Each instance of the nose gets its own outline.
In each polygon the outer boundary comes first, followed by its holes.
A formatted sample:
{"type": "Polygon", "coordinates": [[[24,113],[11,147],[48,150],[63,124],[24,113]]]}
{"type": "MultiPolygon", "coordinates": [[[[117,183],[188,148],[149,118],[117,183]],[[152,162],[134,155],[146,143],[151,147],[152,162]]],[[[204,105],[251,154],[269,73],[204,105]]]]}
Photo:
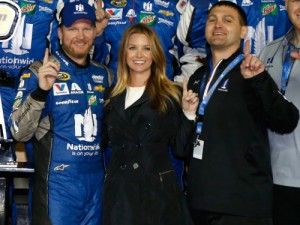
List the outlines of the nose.
{"type": "Polygon", "coordinates": [[[137,52],[137,57],[140,57],[138,58],[142,57],[142,49],[138,49],[137,52]]]}
{"type": "Polygon", "coordinates": [[[215,27],[221,27],[221,21],[222,20],[216,19],[215,23],[215,27]]]}
{"type": "Polygon", "coordinates": [[[83,39],[84,35],[84,31],[79,29],[78,29],[76,37],[79,39],[83,39]]]}

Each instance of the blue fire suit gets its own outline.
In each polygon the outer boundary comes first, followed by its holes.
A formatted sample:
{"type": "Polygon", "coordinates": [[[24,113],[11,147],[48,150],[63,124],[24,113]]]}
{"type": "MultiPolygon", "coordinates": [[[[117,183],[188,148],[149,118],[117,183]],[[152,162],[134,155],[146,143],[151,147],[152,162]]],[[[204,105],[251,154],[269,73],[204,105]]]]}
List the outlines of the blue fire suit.
{"type": "MultiPolygon", "coordinates": [[[[56,7],[56,0],[47,1],[45,0],[40,1],[34,0],[20,0],[16,2],[19,6],[21,10],[21,18],[15,34],[11,40],[0,43],[0,91],[2,99],[4,115],[6,125],[7,137],[12,138],[10,131],[8,128],[7,123],[12,107],[16,93],[15,90],[15,84],[18,79],[19,74],[22,69],[35,61],[43,58],[47,42],[46,38],[49,32],[50,23],[53,19],[53,14],[56,7]]],[[[26,150],[28,164],[33,165],[33,156],[32,143],[27,141],[24,145],[26,150]]],[[[31,217],[31,182],[29,185],[29,217],[31,217]]],[[[15,208],[13,207],[12,225],[17,224],[17,217],[15,208]]],[[[15,206],[12,201],[12,206],[15,206]]]]}
{"type": "Polygon", "coordinates": [[[21,74],[18,90],[13,107],[14,111],[11,117],[11,130],[15,139],[19,141],[25,141],[32,138],[34,144],[35,164],[35,172],[33,182],[33,225],[47,225],[82,224],[97,225],[101,224],[102,217],[101,213],[102,207],[102,190],[104,175],[102,160],[101,137],[101,126],[104,90],[109,82],[108,69],[102,65],[92,62],[88,62],[87,66],[79,66],[66,57],[62,51],[57,51],[52,55],[50,60],[57,60],[60,64],[60,71],[52,89],[48,92],[38,88],[37,72],[42,62],[35,62],[21,74]]]}

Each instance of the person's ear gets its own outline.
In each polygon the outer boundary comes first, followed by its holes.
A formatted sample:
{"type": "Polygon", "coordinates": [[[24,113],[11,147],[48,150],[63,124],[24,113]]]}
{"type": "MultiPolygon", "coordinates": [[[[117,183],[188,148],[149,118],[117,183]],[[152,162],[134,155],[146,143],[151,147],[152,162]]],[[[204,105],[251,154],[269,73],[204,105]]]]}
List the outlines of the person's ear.
{"type": "Polygon", "coordinates": [[[58,36],[61,42],[62,38],[63,35],[62,34],[62,28],[60,27],[58,27],[58,36]]]}
{"type": "Polygon", "coordinates": [[[245,38],[247,35],[248,31],[248,27],[246,26],[242,26],[241,35],[241,39],[245,39],[245,38]]]}

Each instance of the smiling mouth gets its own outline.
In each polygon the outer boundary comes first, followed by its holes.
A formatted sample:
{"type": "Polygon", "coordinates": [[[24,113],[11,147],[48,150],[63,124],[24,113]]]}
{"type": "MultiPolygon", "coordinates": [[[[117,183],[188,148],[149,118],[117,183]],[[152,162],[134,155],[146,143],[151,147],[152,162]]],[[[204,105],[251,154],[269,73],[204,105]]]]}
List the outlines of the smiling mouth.
{"type": "Polygon", "coordinates": [[[142,61],[133,61],[135,64],[140,64],[138,65],[143,64],[146,62],[142,61]]]}
{"type": "Polygon", "coordinates": [[[77,42],[73,44],[77,46],[83,46],[87,44],[84,42],[77,42]]]}
{"type": "Polygon", "coordinates": [[[217,36],[224,35],[224,33],[220,32],[213,32],[213,36],[217,36]]]}

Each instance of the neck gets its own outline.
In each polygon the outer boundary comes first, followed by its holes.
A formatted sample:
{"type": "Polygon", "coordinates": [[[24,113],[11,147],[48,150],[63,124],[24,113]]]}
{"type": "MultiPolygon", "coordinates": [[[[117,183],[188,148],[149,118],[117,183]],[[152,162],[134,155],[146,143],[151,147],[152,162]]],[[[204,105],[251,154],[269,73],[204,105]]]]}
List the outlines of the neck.
{"type": "Polygon", "coordinates": [[[229,58],[229,57],[237,51],[237,49],[233,50],[218,50],[212,49],[212,55],[213,67],[215,67],[218,63],[221,60],[229,58]]]}
{"type": "Polygon", "coordinates": [[[81,66],[85,66],[87,63],[87,55],[84,57],[75,57],[71,55],[66,51],[65,52],[64,48],[62,48],[63,51],[66,56],[70,59],[77,64],[81,66]]]}
{"type": "Polygon", "coordinates": [[[300,30],[296,30],[295,28],[295,36],[293,40],[293,45],[294,43],[295,47],[300,48],[300,30]]]}
{"type": "Polygon", "coordinates": [[[87,59],[85,58],[77,58],[69,56],[70,60],[71,59],[77,64],[81,66],[85,66],[87,63],[87,59]]]}
{"type": "Polygon", "coordinates": [[[140,74],[132,73],[132,72],[130,73],[129,86],[134,87],[139,87],[146,86],[148,80],[150,76],[150,75],[145,74],[145,75],[138,73],[140,74]]]}

